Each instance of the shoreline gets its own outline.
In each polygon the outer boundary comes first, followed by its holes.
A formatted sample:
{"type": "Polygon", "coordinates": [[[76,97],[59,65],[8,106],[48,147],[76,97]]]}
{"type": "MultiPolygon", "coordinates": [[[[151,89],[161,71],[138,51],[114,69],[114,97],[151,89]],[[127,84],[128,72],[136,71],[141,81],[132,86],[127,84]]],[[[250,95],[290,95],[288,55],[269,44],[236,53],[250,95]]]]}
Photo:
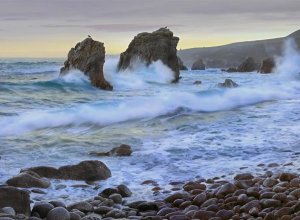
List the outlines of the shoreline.
{"type": "MultiPolygon", "coordinates": [[[[174,181],[165,186],[161,186],[152,180],[147,180],[141,183],[152,188],[153,194],[157,193],[161,199],[153,200],[135,200],[130,199],[132,193],[125,184],[114,188],[107,188],[101,191],[95,190],[95,194],[93,198],[67,205],[60,199],[56,201],[39,201],[32,203],[30,213],[27,209],[28,218],[23,215],[15,215],[15,211],[10,208],[0,209],[0,219],[6,220],[15,219],[27,219],[33,220],[44,219],[50,220],[65,219],[73,220],[80,219],[89,220],[122,218],[125,219],[170,219],[174,220],[189,219],[211,219],[215,220],[224,219],[292,219],[296,220],[300,218],[300,180],[299,176],[296,173],[281,171],[279,166],[285,167],[294,166],[293,163],[280,164],[272,163],[267,165],[258,163],[258,167],[263,168],[264,174],[253,174],[244,171],[243,167],[239,168],[241,172],[236,172],[232,178],[226,175],[209,179],[197,178],[193,181],[174,181]],[[165,190],[169,186],[173,187],[169,190],[165,190]]],[[[3,189],[12,187],[0,186],[0,197],[3,189]]],[[[22,206],[22,203],[18,202],[17,206],[22,206]]],[[[39,188],[34,191],[39,193],[39,188]]]]}

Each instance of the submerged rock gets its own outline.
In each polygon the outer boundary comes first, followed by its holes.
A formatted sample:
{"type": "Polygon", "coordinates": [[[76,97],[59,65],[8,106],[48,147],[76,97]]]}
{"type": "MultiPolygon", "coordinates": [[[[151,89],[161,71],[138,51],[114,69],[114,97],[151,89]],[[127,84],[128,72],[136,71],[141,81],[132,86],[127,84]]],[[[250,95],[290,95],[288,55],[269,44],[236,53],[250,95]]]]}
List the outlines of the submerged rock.
{"type": "Polygon", "coordinates": [[[237,72],[252,72],[257,70],[257,65],[252,57],[248,57],[245,61],[244,60],[238,68],[237,67],[237,72]]]}
{"type": "Polygon", "coordinates": [[[180,57],[178,57],[179,70],[188,70],[188,69],[184,64],[180,57]]]}
{"type": "Polygon", "coordinates": [[[224,83],[219,83],[218,82],[217,87],[224,88],[234,88],[239,86],[239,85],[230,79],[225,79],[224,83]]]}
{"type": "Polygon", "coordinates": [[[259,72],[265,74],[272,73],[273,69],[274,71],[275,65],[275,60],[272,58],[266,58],[268,59],[264,59],[262,62],[259,72]]]}
{"type": "Polygon", "coordinates": [[[95,160],[96,161],[83,161],[76,165],[73,165],[63,166],[59,168],[49,167],[44,166],[34,167],[22,171],[20,172],[28,171],[32,171],[38,174],[39,176],[49,178],[59,179],[72,180],[95,181],[100,180],[104,180],[110,177],[111,177],[111,173],[109,169],[103,162],[95,160]]]}
{"type": "Polygon", "coordinates": [[[21,190],[17,188],[9,186],[4,186],[6,187],[0,187],[0,209],[6,207],[10,207],[14,209],[17,214],[23,214],[27,216],[31,215],[30,214],[30,198],[29,193],[23,190],[21,190]]]}
{"type": "Polygon", "coordinates": [[[132,150],[130,146],[125,144],[122,144],[118,147],[114,148],[108,152],[93,152],[89,153],[92,155],[99,156],[130,156],[132,154],[132,150]]]}
{"type": "Polygon", "coordinates": [[[123,70],[134,67],[134,62],[139,60],[145,63],[147,66],[156,61],[161,60],[163,64],[167,65],[174,73],[174,78],[173,82],[177,82],[179,79],[179,63],[177,55],[177,50],[176,48],[179,41],[178,37],[173,36],[173,32],[166,28],[160,28],[160,29],[151,33],[144,32],[137,35],[131,42],[125,52],[121,53],[120,58],[118,65],[118,70],[123,70]]]}
{"type": "Polygon", "coordinates": [[[64,62],[64,67],[62,67],[60,71],[62,75],[66,74],[73,69],[77,69],[81,71],[85,74],[89,76],[92,84],[96,87],[106,90],[112,90],[113,88],[105,79],[103,73],[103,67],[105,60],[105,48],[103,43],[95,41],[91,38],[87,38],[79,43],[73,48],[69,51],[68,55],[68,59],[64,62]]]}
{"type": "Polygon", "coordinates": [[[205,70],[205,65],[202,59],[197,59],[199,60],[196,60],[193,64],[191,69],[194,70],[205,70]]]}

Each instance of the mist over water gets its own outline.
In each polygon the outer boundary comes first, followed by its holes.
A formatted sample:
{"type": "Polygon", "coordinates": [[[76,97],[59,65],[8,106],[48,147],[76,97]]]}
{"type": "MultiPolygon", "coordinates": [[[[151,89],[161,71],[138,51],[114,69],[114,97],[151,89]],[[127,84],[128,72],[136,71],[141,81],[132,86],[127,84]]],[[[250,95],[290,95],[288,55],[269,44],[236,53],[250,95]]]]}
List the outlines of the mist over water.
{"type": "MultiPolygon", "coordinates": [[[[135,197],[152,197],[151,189],[141,185],[144,180],[153,179],[162,184],[172,181],[192,179],[196,177],[212,177],[218,175],[229,175],[243,166],[253,172],[260,172],[254,164],[275,162],[283,163],[292,159],[296,164],[295,154],[300,151],[298,143],[299,138],[300,86],[299,82],[300,58],[292,42],[288,42],[283,57],[277,59],[277,69],[275,74],[241,73],[225,73],[215,69],[209,69],[205,71],[181,71],[182,80],[176,84],[169,84],[172,79],[172,71],[160,62],[155,62],[148,67],[137,63],[134,71],[116,72],[118,59],[108,58],[104,66],[105,77],[114,87],[114,91],[103,91],[91,86],[87,77],[79,71],[59,78],[59,70],[62,64],[62,60],[40,61],[0,61],[0,183],[4,183],[8,178],[18,173],[21,168],[41,165],[60,166],[90,159],[100,159],[112,170],[112,178],[98,184],[102,187],[126,183],[136,192],[135,197]],[[91,151],[106,151],[123,143],[133,146],[133,156],[126,158],[106,158],[90,156],[91,151]],[[224,81],[228,77],[238,83],[240,87],[232,89],[216,88],[216,84],[224,81]],[[202,80],[202,85],[193,85],[195,80],[202,80]]],[[[48,198],[55,198],[71,192],[74,198],[87,197],[94,194],[93,186],[84,190],[72,187],[57,191],[54,187],[61,181],[54,181],[46,196],[48,198]]],[[[71,185],[79,183],[71,181],[65,184],[71,185]]]]}

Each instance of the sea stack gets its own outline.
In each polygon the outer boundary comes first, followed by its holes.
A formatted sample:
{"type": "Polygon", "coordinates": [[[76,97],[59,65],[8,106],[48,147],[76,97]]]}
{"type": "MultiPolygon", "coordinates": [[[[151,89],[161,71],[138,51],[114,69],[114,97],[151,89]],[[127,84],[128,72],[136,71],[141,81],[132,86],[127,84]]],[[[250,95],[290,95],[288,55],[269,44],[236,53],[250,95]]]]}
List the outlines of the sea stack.
{"type": "Polygon", "coordinates": [[[103,43],[94,40],[90,37],[86,38],[86,39],[79,43],[73,48],[69,51],[68,55],[68,59],[64,62],[64,67],[61,68],[61,75],[68,74],[70,70],[76,69],[81,71],[89,77],[93,86],[106,90],[112,90],[113,88],[111,84],[105,80],[103,73],[103,67],[105,60],[105,48],[103,43]]]}
{"type": "Polygon", "coordinates": [[[144,32],[137,35],[131,42],[125,52],[121,53],[120,58],[118,65],[118,70],[125,70],[129,68],[134,69],[134,62],[139,61],[145,62],[147,66],[156,61],[160,60],[164,64],[168,66],[174,73],[174,78],[173,82],[177,82],[179,79],[179,66],[176,47],[179,41],[178,37],[173,36],[173,32],[166,28],[160,28],[160,29],[151,33],[144,32]]]}
{"type": "Polygon", "coordinates": [[[257,65],[252,57],[249,57],[245,59],[238,68],[237,71],[238,72],[252,72],[257,70],[257,65]]]}
{"type": "Polygon", "coordinates": [[[272,58],[266,58],[268,59],[264,59],[262,62],[259,72],[263,74],[273,73],[271,72],[274,70],[275,66],[275,60],[272,58]]]}
{"type": "Polygon", "coordinates": [[[191,69],[194,70],[205,70],[205,65],[202,59],[200,59],[200,58],[196,60],[193,64],[191,69]]]}

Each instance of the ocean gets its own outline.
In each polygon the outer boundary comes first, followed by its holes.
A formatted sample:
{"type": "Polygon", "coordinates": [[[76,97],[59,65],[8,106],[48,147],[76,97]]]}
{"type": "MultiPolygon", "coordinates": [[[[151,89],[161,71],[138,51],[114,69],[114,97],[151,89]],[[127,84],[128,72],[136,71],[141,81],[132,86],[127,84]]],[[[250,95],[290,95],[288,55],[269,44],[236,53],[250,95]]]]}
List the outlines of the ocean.
{"type": "Polygon", "coordinates": [[[180,83],[171,84],[172,72],[159,61],[147,67],[141,64],[136,70],[117,73],[116,68],[118,60],[114,58],[107,58],[104,69],[106,79],[114,86],[114,91],[103,91],[91,86],[87,77],[77,70],[63,77],[59,77],[59,70],[63,63],[63,59],[0,59],[0,184],[4,184],[7,179],[19,173],[20,169],[35,166],[46,165],[58,167],[64,165],[75,164],[83,160],[102,160],[111,170],[113,175],[110,179],[90,185],[83,185],[85,182],[52,180],[50,188],[45,190],[45,195],[33,194],[32,200],[65,198],[64,202],[88,198],[106,187],[125,184],[134,192],[133,198],[150,199],[155,197],[149,186],[140,184],[146,180],[154,180],[168,191],[168,184],[173,181],[185,181],[197,178],[228,177],[234,173],[247,172],[259,173],[264,172],[264,168],[256,165],[261,164],[279,163],[279,170],[295,170],[299,164],[300,144],[300,85],[299,80],[300,60],[298,54],[287,52],[286,56],[278,60],[280,64],[274,74],[244,73],[227,73],[217,69],[209,69],[202,71],[182,71],[180,83]],[[105,152],[122,144],[129,144],[134,151],[131,157],[99,157],[89,155],[91,151],[105,152]],[[225,78],[230,78],[241,86],[232,89],[215,87],[217,83],[224,82],[225,78]],[[281,166],[291,162],[296,166],[281,166]],[[62,183],[69,187],[58,189],[62,183]],[[201,80],[202,84],[193,84],[197,80],[201,80]]]}

